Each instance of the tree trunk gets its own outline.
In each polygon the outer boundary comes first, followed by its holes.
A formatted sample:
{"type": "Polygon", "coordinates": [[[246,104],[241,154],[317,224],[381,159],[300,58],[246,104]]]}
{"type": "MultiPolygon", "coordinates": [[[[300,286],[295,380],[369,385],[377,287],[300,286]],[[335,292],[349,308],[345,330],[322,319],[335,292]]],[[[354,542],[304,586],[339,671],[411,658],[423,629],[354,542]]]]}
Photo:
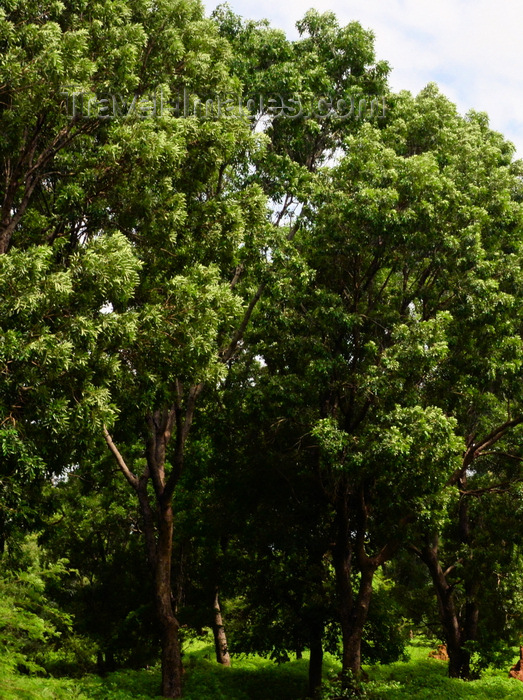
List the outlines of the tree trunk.
{"type": "Polygon", "coordinates": [[[345,676],[359,680],[361,676],[361,647],[364,627],[368,617],[368,613],[372,595],[372,586],[374,574],[377,568],[374,563],[368,563],[361,571],[360,583],[357,596],[353,603],[350,618],[350,627],[343,636],[344,640],[342,662],[342,669],[345,676]]]}
{"type": "Polygon", "coordinates": [[[463,678],[467,668],[467,660],[465,651],[462,647],[462,637],[458,613],[455,605],[452,588],[447,582],[445,574],[442,569],[437,554],[437,545],[433,546],[428,545],[421,551],[421,556],[428,568],[431,575],[436,593],[441,622],[443,627],[449,661],[448,673],[450,678],[463,678]]]}
{"type": "MultiPolygon", "coordinates": [[[[471,578],[471,572],[466,572],[464,585],[466,600],[464,610],[461,614],[456,608],[454,600],[453,587],[448,584],[447,576],[453,567],[443,573],[438,557],[438,543],[431,545],[426,545],[420,554],[429,569],[436,592],[441,622],[444,630],[449,658],[449,677],[470,680],[472,676],[471,665],[471,654],[465,647],[466,642],[476,640],[478,628],[479,611],[477,603],[477,596],[480,584],[476,577],[471,578]]],[[[458,529],[461,543],[471,546],[471,526],[469,517],[468,502],[466,496],[462,494],[459,504],[458,529]]],[[[458,487],[465,492],[467,485],[467,474],[464,470],[458,480],[458,487]]]]}
{"type": "Polygon", "coordinates": [[[363,629],[367,619],[369,606],[372,594],[372,585],[373,577],[376,567],[372,564],[362,569],[359,589],[355,600],[354,598],[351,583],[351,566],[352,552],[346,543],[339,543],[336,549],[334,560],[339,613],[342,637],[342,687],[344,691],[353,688],[355,681],[357,685],[361,677],[361,646],[363,634],[363,629]]]}
{"type": "Polygon", "coordinates": [[[350,655],[345,656],[351,642],[353,595],[351,582],[352,560],[352,551],[349,544],[350,540],[349,524],[346,503],[342,502],[337,513],[338,526],[337,541],[333,551],[333,562],[335,571],[338,611],[342,636],[343,660],[343,674],[347,670],[345,664],[350,655]]]}
{"type": "Polygon", "coordinates": [[[173,516],[172,507],[170,503],[160,505],[158,516],[158,539],[155,578],[155,588],[156,610],[162,633],[162,696],[168,698],[180,698],[182,694],[182,674],[181,649],[178,634],[179,624],[174,614],[172,605],[171,576],[172,543],[173,531],[173,516]]]}
{"type": "Polygon", "coordinates": [[[213,606],[214,612],[213,630],[216,658],[217,662],[225,666],[231,666],[231,661],[228,649],[227,640],[222,618],[219,600],[219,590],[216,586],[214,596],[214,602],[213,606]]]}
{"type": "MultiPolygon", "coordinates": [[[[476,598],[479,588],[479,582],[475,579],[473,582],[465,581],[466,602],[464,612],[464,620],[462,626],[462,644],[469,641],[475,641],[477,637],[479,617],[479,610],[476,598]]],[[[462,648],[462,660],[460,674],[461,678],[468,680],[472,679],[473,675],[471,667],[471,655],[469,651],[462,648]]]]}
{"type": "Polygon", "coordinates": [[[324,627],[322,622],[310,624],[310,640],[309,644],[310,654],[308,673],[309,694],[311,698],[315,698],[319,696],[322,680],[323,654],[323,635],[324,627]]]}
{"type": "MultiPolygon", "coordinates": [[[[479,609],[477,603],[477,596],[480,584],[476,576],[469,570],[465,570],[465,579],[464,583],[466,602],[463,615],[462,632],[462,645],[467,642],[476,640],[477,636],[479,616],[479,609]]],[[[470,546],[470,561],[473,557],[472,529],[469,515],[469,502],[467,496],[461,495],[459,507],[459,532],[462,543],[470,546]]],[[[471,664],[471,653],[462,647],[462,661],[460,673],[461,677],[468,680],[472,678],[471,664]]],[[[461,490],[465,491],[467,487],[467,474],[465,470],[458,483],[461,490]]]]}
{"type": "Polygon", "coordinates": [[[161,687],[163,696],[169,698],[180,698],[182,691],[182,675],[181,648],[178,636],[179,624],[174,611],[174,601],[172,593],[171,576],[172,562],[173,516],[171,502],[158,506],[156,519],[157,535],[155,537],[155,519],[148,499],[145,480],[137,483],[136,489],[140,505],[146,546],[147,560],[153,576],[154,586],[155,609],[161,631],[162,661],[162,676],[161,687]]]}
{"type": "Polygon", "coordinates": [[[338,540],[333,554],[342,637],[342,686],[345,691],[352,688],[354,683],[358,684],[361,677],[361,647],[364,627],[366,623],[372,594],[372,586],[374,574],[379,565],[383,564],[392,554],[394,548],[390,542],[375,556],[371,557],[365,554],[364,539],[367,528],[367,509],[362,491],[360,495],[360,502],[354,501],[353,505],[357,521],[351,525],[349,514],[349,503],[346,495],[339,500],[337,506],[338,530],[338,540]],[[357,595],[354,597],[351,582],[352,558],[353,552],[351,546],[351,529],[355,525],[357,529],[354,551],[361,574],[357,595]]]}
{"type": "Polygon", "coordinates": [[[147,558],[154,581],[154,593],[156,613],[161,629],[162,655],[162,674],[161,691],[164,698],[182,698],[182,676],[183,672],[179,636],[179,623],[175,614],[175,603],[172,592],[172,571],[173,521],[172,498],[183,469],[185,443],[193,420],[196,400],[203,387],[202,383],[189,387],[185,408],[183,404],[183,385],[176,379],[176,402],[172,406],[157,410],[146,417],[148,432],[146,443],[147,464],[140,478],[134,474],[115,444],[105,425],[103,431],[106,442],[125,478],[137,494],[143,521],[147,558]],[[175,446],[171,460],[171,473],[166,475],[166,451],[175,429],[175,446]],[[148,484],[152,484],[155,495],[155,510],[151,505],[148,484]]]}

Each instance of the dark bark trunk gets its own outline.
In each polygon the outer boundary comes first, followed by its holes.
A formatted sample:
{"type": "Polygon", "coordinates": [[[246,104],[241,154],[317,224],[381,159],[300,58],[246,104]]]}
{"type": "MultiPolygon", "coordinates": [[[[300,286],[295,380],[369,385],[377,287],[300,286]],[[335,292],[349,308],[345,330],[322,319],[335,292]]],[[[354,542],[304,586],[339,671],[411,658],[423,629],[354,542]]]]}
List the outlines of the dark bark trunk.
{"type": "Polygon", "coordinates": [[[448,584],[437,555],[437,546],[426,545],[421,552],[421,556],[428,568],[431,575],[436,593],[440,618],[444,632],[449,662],[448,673],[451,678],[462,678],[466,661],[462,644],[462,637],[459,618],[454,599],[452,587],[448,584]]]}
{"type": "Polygon", "coordinates": [[[219,590],[217,586],[215,589],[213,607],[214,616],[213,623],[213,630],[215,649],[216,659],[218,663],[227,666],[231,666],[231,661],[229,653],[226,635],[219,602],[219,590]]]}
{"type": "Polygon", "coordinates": [[[477,639],[479,616],[479,610],[474,596],[477,594],[477,588],[472,594],[473,597],[467,603],[465,609],[465,623],[464,627],[466,639],[472,641],[477,639]]]}
{"type": "Polygon", "coordinates": [[[353,592],[351,582],[352,560],[352,550],[350,546],[350,531],[346,500],[338,506],[337,518],[337,541],[333,551],[333,562],[335,571],[338,611],[341,629],[344,664],[343,671],[345,671],[345,651],[349,646],[351,637],[352,623],[353,592]]]}
{"type": "MultiPolygon", "coordinates": [[[[469,571],[465,571],[465,582],[464,582],[466,601],[463,617],[462,630],[462,647],[466,642],[476,640],[477,636],[479,616],[479,609],[477,603],[477,595],[479,591],[479,580],[469,571]]],[[[472,545],[472,529],[469,514],[469,504],[468,497],[462,493],[460,500],[459,509],[459,528],[461,543],[469,545],[471,553],[470,560],[474,557],[472,545]]],[[[460,673],[460,677],[466,679],[471,679],[472,673],[470,664],[471,660],[471,653],[465,649],[462,649],[462,659],[460,673]]],[[[460,490],[466,491],[467,487],[467,475],[465,470],[458,483],[460,490]]]]}
{"type": "Polygon", "coordinates": [[[360,583],[357,596],[353,604],[350,619],[350,628],[344,636],[344,643],[342,661],[342,668],[344,675],[360,680],[361,675],[361,647],[363,635],[363,630],[367,620],[370,603],[372,595],[372,586],[374,574],[377,568],[374,563],[368,563],[361,571],[360,583]]]}
{"type": "Polygon", "coordinates": [[[455,644],[452,648],[447,645],[447,650],[449,657],[448,672],[449,678],[464,678],[464,670],[467,666],[468,656],[464,649],[459,644],[455,644]]]}
{"type": "Polygon", "coordinates": [[[345,690],[351,687],[354,681],[358,682],[361,675],[361,645],[364,627],[368,613],[368,608],[372,592],[372,579],[376,567],[372,565],[366,565],[361,570],[360,586],[355,599],[353,593],[351,579],[353,552],[351,546],[349,507],[347,493],[338,502],[337,516],[338,522],[338,539],[333,555],[342,639],[342,686],[345,690]]]}
{"type": "Polygon", "coordinates": [[[173,516],[171,503],[159,507],[156,518],[157,532],[155,534],[155,518],[148,499],[146,481],[140,481],[136,488],[141,510],[148,563],[153,576],[154,586],[155,608],[161,631],[162,659],[162,696],[169,698],[180,698],[182,691],[182,675],[181,648],[178,636],[179,624],[174,611],[171,580],[173,523],[173,516]]]}
{"type": "Polygon", "coordinates": [[[324,626],[322,622],[311,624],[310,631],[310,640],[309,644],[310,654],[308,673],[309,694],[311,698],[315,698],[319,696],[322,680],[323,656],[323,638],[324,626]]]}
{"type": "Polygon", "coordinates": [[[475,582],[466,587],[467,602],[462,617],[457,609],[454,598],[453,588],[447,581],[446,575],[441,566],[437,554],[437,547],[427,546],[422,550],[422,558],[428,568],[431,575],[437,598],[441,623],[443,628],[449,661],[448,671],[449,677],[470,680],[472,675],[470,664],[471,658],[470,654],[464,646],[467,641],[475,640],[477,636],[479,610],[475,599],[479,583],[475,582]]]}
{"type": "Polygon", "coordinates": [[[182,674],[181,651],[178,633],[179,624],[174,614],[172,604],[171,579],[172,541],[173,531],[173,516],[172,507],[170,503],[160,506],[158,516],[158,539],[155,578],[155,588],[156,610],[162,633],[162,695],[167,698],[180,698],[182,693],[182,674]]]}
{"type": "MultiPolygon", "coordinates": [[[[354,598],[351,582],[352,558],[352,552],[348,544],[348,532],[344,540],[338,542],[334,552],[334,562],[338,600],[338,606],[342,637],[342,686],[345,691],[359,682],[361,675],[361,646],[363,634],[363,629],[367,619],[369,606],[372,593],[372,580],[376,568],[373,564],[362,569],[359,589],[356,598],[354,598]]],[[[348,518],[342,514],[340,520],[345,520],[345,526],[340,522],[340,535],[343,530],[348,529],[348,518]]]]}
{"type": "Polygon", "coordinates": [[[181,698],[182,694],[182,677],[181,648],[178,635],[179,624],[173,614],[161,617],[162,629],[162,669],[161,692],[163,697],[168,698],[181,698]]]}
{"type": "MultiPolygon", "coordinates": [[[[430,572],[437,597],[440,617],[445,636],[449,661],[448,672],[450,677],[470,680],[472,676],[471,663],[471,655],[465,646],[467,642],[476,640],[478,629],[479,611],[477,603],[477,596],[480,584],[471,571],[465,569],[465,579],[464,583],[466,602],[461,614],[456,607],[453,587],[448,583],[447,576],[453,570],[453,566],[444,572],[438,558],[438,547],[437,539],[435,544],[427,544],[420,553],[430,572]]],[[[462,493],[459,504],[458,519],[458,529],[460,541],[464,544],[471,546],[471,527],[467,497],[462,493]]],[[[463,493],[467,487],[467,475],[465,469],[459,476],[457,482],[458,486],[463,493]]]]}
{"type": "Polygon", "coordinates": [[[185,443],[191,427],[197,398],[203,387],[202,383],[190,386],[185,393],[183,385],[178,378],[175,382],[176,399],[173,405],[159,409],[146,417],[148,432],[146,440],[146,451],[147,465],[140,478],[135,475],[114,443],[106,427],[103,427],[104,438],[125,478],[137,494],[143,519],[148,563],[153,574],[155,607],[161,630],[162,652],[162,696],[169,698],[180,698],[182,693],[182,677],[181,648],[179,638],[179,624],[175,612],[175,603],[172,592],[173,496],[183,469],[185,443]],[[166,461],[167,447],[175,431],[174,447],[170,461],[171,467],[170,474],[166,474],[166,461]],[[155,509],[151,505],[148,483],[153,486],[155,497],[155,509]]]}
{"type": "Polygon", "coordinates": [[[342,676],[344,689],[352,688],[353,682],[357,686],[361,677],[361,649],[364,627],[367,620],[372,594],[373,577],[377,568],[391,557],[396,548],[395,542],[388,542],[376,556],[368,556],[365,551],[364,541],[367,530],[367,509],[363,489],[356,498],[352,498],[353,520],[352,524],[349,511],[349,499],[347,493],[337,501],[338,539],[333,554],[333,561],[335,570],[343,649],[342,654],[342,676]],[[360,581],[356,598],[352,590],[351,579],[352,556],[356,557],[360,574],[360,581]],[[354,545],[351,548],[351,531],[353,527],[357,529],[354,545]]]}
{"type": "MultiPolygon", "coordinates": [[[[479,609],[477,603],[477,596],[479,589],[479,581],[465,581],[466,602],[463,616],[462,633],[462,645],[469,641],[474,641],[477,639],[479,616],[479,609]]],[[[471,667],[471,653],[462,647],[462,657],[460,675],[461,678],[468,680],[472,679],[473,675],[471,667]]]]}
{"type": "Polygon", "coordinates": [[[146,554],[146,559],[151,572],[154,576],[156,570],[157,562],[156,522],[156,518],[150,503],[147,491],[147,481],[144,479],[140,479],[135,488],[138,498],[142,520],[146,554]]]}

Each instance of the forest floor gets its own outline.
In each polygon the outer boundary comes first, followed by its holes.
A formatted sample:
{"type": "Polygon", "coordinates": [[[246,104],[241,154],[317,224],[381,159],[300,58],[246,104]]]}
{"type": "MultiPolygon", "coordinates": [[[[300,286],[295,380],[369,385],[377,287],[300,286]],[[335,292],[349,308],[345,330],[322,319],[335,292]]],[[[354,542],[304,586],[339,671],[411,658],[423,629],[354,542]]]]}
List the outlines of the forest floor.
{"type": "MultiPolygon", "coordinates": [[[[233,668],[222,668],[214,661],[212,647],[196,644],[185,656],[186,672],[184,694],[184,700],[301,700],[305,695],[307,672],[307,658],[280,665],[259,657],[243,657],[233,659],[233,668]]],[[[467,682],[447,678],[446,663],[427,658],[430,647],[414,643],[409,649],[410,659],[406,662],[365,667],[371,681],[365,685],[365,697],[375,700],[457,700],[461,698],[523,698],[523,682],[508,678],[507,671],[488,671],[480,681],[467,682]]],[[[150,700],[155,697],[159,683],[158,668],[139,671],[125,670],[113,673],[104,678],[89,676],[80,679],[46,678],[0,673],[0,700],[150,700]]],[[[327,656],[325,666],[325,678],[334,678],[339,670],[339,666],[332,657],[327,656]]],[[[325,690],[324,699],[334,695],[325,690]]]]}

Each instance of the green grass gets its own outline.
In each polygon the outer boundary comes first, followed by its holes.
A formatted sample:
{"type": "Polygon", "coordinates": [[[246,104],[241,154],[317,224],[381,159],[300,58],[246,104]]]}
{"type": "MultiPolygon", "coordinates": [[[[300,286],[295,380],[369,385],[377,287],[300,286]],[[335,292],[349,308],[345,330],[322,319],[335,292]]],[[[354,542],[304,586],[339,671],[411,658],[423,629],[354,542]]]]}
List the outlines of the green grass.
{"type": "MultiPolygon", "coordinates": [[[[186,665],[185,699],[192,700],[212,699],[221,700],[298,700],[306,695],[307,685],[308,663],[307,658],[279,665],[267,659],[255,657],[234,658],[232,668],[219,667],[214,660],[214,653],[212,647],[205,647],[191,654],[186,665]]],[[[326,670],[331,673],[338,670],[337,664],[327,660],[326,670]]]]}
{"type": "Polygon", "coordinates": [[[508,671],[490,671],[480,680],[470,682],[447,678],[447,663],[428,658],[429,647],[414,643],[410,648],[410,660],[404,663],[399,662],[386,666],[371,666],[366,669],[372,681],[368,684],[369,696],[375,700],[395,700],[408,698],[410,700],[450,700],[474,698],[523,698],[523,682],[508,678],[508,671]]]}
{"type": "MultiPolygon", "coordinates": [[[[215,663],[211,646],[196,642],[191,645],[185,656],[185,700],[300,700],[305,696],[307,676],[307,658],[278,666],[268,660],[257,657],[234,658],[232,668],[224,668],[215,663]]],[[[446,677],[446,664],[428,658],[429,647],[416,643],[411,646],[410,661],[388,665],[365,667],[371,680],[367,685],[367,696],[375,700],[457,700],[461,698],[523,698],[523,683],[507,678],[507,672],[490,672],[481,680],[468,683],[446,677]]],[[[139,671],[126,670],[110,674],[105,678],[88,676],[78,680],[44,678],[11,674],[0,666],[0,700],[150,700],[157,697],[160,678],[158,668],[139,671]]],[[[327,656],[325,666],[326,676],[336,674],[340,667],[332,657],[327,656]]]]}

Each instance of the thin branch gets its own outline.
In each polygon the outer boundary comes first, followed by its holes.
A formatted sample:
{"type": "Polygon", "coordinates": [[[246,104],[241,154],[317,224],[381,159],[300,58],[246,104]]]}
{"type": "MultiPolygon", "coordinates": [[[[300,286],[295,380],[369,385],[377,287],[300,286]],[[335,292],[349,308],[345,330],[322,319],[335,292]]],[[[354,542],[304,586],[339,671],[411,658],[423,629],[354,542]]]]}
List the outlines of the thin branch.
{"type": "Polygon", "coordinates": [[[523,462],[523,457],[506,452],[502,451],[494,450],[483,452],[477,456],[491,456],[493,455],[515,460],[518,461],[523,462]]]}
{"type": "Polygon", "coordinates": [[[230,289],[233,290],[238,282],[244,270],[244,265],[243,263],[238,265],[235,271],[234,276],[230,284],[230,289]]]}
{"type": "Polygon", "coordinates": [[[476,453],[483,451],[488,448],[500,439],[509,429],[523,423],[523,417],[518,417],[518,418],[510,420],[499,426],[483,439],[483,441],[479,444],[474,445],[476,453]]]}
{"type": "Polygon", "coordinates": [[[114,443],[105,425],[104,424],[103,431],[105,440],[120,469],[131,486],[136,490],[139,483],[138,479],[131,471],[128,467],[123,457],[114,443]]]}
{"type": "Polygon", "coordinates": [[[467,448],[464,454],[463,459],[462,466],[454,472],[447,482],[447,486],[454,485],[461,479],[467,468],[471,465],[474,460],[483,454],[486,454],[486,450],[501,439],[509,429],[515,427],[523,422],[523,417],[519,417],[514,419],[509,420],[498,426],[484,438],[478,442],[474,442],[474,438],[467,440],[467,448]]]}
{"type": "Polygon", "coordinates": [[[506,493],[511,486],[523,482],[523,477],[499,483],[491,486],[478,489],[468,490],[460,490],[459,493],[464,496],[480,496],[486,493],[506,493]]]}
{"type": "Polygon", "coordinates": [[[293,197],[288,192],[285,197],[284,203],[282,208],[277,217],[275,223],[274,221],[275,226],[279,226],[283,218],[288,210],[290,206],[293,202],[293,197]]]}
{"type": "Polygon", "coordinates": [[[451,565],[443,572],[443,576],[445,577],[453,571],[463,560],[464,559],[460,558],[455,563],[451,565]]]}
{"type": "Polygon", "coordinates": [[[220,352],[220,358],[222,362],[226,362],[230,360],[234,354],[240,341],[241,341],[249,323],[253,312],[267,286],[267,282],[262,282],[251,300],[246,310],[243,318],[238,328],[234,333],[228,346],[220,352]]]}

